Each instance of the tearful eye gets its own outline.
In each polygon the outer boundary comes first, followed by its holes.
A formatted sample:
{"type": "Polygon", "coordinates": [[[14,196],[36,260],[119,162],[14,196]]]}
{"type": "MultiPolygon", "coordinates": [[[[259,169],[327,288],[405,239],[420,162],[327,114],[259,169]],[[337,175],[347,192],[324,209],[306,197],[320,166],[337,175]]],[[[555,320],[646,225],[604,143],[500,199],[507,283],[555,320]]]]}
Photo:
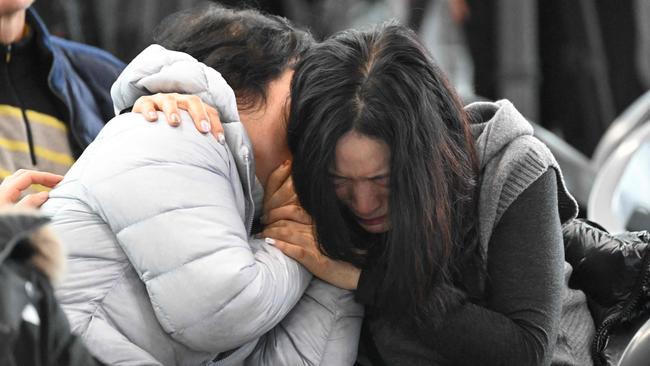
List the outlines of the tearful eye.
{"type": "Polygon", "coordinates": [[[390,182],[390,178],[389,175],[385,175],[383,176],[375,177],[371,179],[372,182],[376,184],[381,186],[386,187],[388,186],[390,182]]]}
{"type": "Polygon", "coordinates": [[[335,187],[336,188],[340,188],[344,186],[347,182],[348,180],[344,178],[336,177],[333,179],[333,183],[335,187]]]}

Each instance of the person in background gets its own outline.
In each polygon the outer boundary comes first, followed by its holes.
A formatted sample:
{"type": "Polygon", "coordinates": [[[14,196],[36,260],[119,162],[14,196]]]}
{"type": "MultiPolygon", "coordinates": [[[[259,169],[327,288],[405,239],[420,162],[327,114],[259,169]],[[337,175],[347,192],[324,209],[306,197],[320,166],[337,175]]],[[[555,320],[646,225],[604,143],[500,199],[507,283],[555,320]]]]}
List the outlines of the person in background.
{"type": "Polygon", "coordinates": [[[99,49],[51,36],[35,11],[30,7],[34,0],[0,0],[0,179],[4,179],[21,170],[15,174],[28,177],[34,184],[29,192],[37,194],[30,199],[32,205],[37,207],[47,199],[47,192],[53,185],[52,175],[45,178],[43,174],[31,171],[36,170],[60,176],[64,174],[103,126],[114,114],[109,92],[110,87],[125,65],[113,56],[99,49]]]}

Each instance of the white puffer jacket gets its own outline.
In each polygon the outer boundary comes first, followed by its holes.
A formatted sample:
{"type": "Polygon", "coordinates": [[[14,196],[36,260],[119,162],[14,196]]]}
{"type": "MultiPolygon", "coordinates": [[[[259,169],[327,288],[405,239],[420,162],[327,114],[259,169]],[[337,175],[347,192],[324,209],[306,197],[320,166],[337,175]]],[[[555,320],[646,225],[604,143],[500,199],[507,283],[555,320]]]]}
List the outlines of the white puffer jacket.
{"type": "Polygon", "coordinates": [[[159,46],[150,46],[127,67],[111,90],[117,111],[128,107],[141,95],[158,92],[196,93],[220,110],[227,142],[224,146],[211,136],[198,133],[188,115],[183,112],[181,127],[171,128],[160,113],[159,123],[148,123],[140,114],[126,113],[111,120],[70,170],[43,208],[67,248],[68,277],[58,289],[57,295],[70,321],[73,331],[81,335],[91,351],[101,360],[112,365],[315,365],[344,365],[354,363],[362,315],[362,308],[353,301],[352,294],[316,280],[300,265],[263,241],[251,238],[250,231],[256,207],[253,197],[261,195],[255,184],[252,147],[238,116],[234,94],[220,74],[185,54],[169,51],[159,46]]]}

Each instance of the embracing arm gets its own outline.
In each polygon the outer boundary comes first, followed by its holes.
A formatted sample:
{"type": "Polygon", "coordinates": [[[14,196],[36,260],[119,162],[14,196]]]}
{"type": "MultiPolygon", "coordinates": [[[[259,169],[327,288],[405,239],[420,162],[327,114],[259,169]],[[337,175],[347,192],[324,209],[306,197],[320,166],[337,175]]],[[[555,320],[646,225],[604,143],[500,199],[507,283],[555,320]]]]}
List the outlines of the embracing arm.
{"type": "Polygon", "coordinates": [[[301,296],[311,277],[304,268],[261,240],[249,240],[244,215],[244,198],[234,162],[228,156],[227,148],[211,136],[198,134],[185,114],[180,128],[174,129],[164,121],[152,124],[146,122],[139,115],[127,114],[111,122],[87,152],[86,170],[84,176],[86,186],[97,211],[108,224],[146,288],[154,311],[163,329],[178,341],[192,349],[210,352],[230,350],[259,337],[281,321],[301,296]]]}
{"type": "Polygon", "coordinates": [[[363,306],[354,301],[353,293],[326,283],[319,279],[313,278],[309,286],[298,303],[285,318],[259,341],[255,351],[246,359],[246,365],[353,365],[356,359],[359,337],[363,315],[363,306]]]}
{"type": "MultiPolygon", "coordinates": [[[[337,287],[314,277],[309,286],[297,304],[285,318],[259,341],[255,350],[246,360],[246,365],[353,365],[356,359],[357,349],[363,314],[363,306],[356,302],[352,292],[337,287]]],[[[290,166],[287,162],[276,169],[267,180],[264,202],[264,220],[265,227],[262,235],[276,238],[275,245],[281,247],[281,238],[297,245],[302,245],[315,250],[315,240],[311,217],[299,205],[292,183],[290,166]]]]}

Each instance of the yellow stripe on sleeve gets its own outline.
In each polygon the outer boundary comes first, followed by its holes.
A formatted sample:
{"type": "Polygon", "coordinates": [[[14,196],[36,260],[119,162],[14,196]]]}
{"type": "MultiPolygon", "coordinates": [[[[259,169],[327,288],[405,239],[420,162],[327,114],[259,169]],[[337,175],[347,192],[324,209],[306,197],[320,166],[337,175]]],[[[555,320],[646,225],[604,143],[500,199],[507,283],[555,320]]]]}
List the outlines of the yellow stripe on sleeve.
{"type": "MultiPolygon", "coordinates": [[[[28,120],[33,123],[37,123],[67,132],[67,128],[66,124],[62,121],[52,116],[43,113],[27,109],[26,113],[28,120]]],[[[21,109],[12,106],[6,105],[0,105],[0,114],[10,116],[19,119],[23,118],[21,109]]]]}
{"type": "MultiPolygon", "coordinates": [[[[36,156],[47,160],[53,162],[69,167],[74,163],[73,157],[67,154],[57,152],[37,146],[34,147],[34,152],[36,156]]],[[[0,138],[0,147],[4,148],[11,151],[16,151],[20,152],[29,153],[29,146],[27,142],[0,138]]]]}

